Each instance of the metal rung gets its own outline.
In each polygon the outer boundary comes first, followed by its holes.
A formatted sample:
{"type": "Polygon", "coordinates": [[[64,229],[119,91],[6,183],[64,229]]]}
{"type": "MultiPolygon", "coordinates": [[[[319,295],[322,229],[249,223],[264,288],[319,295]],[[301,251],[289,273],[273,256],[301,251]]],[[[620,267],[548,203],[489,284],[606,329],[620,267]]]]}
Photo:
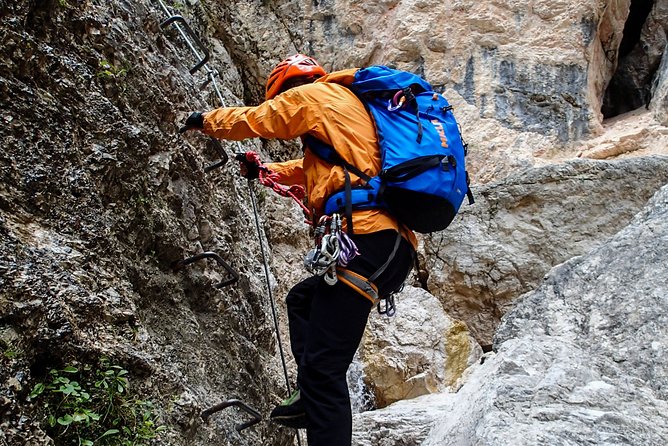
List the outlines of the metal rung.
{"type": "Polygon", "coordinates": [[[177,23],[177,28],[183,37],[193,53],[197,56],[199,55],[191,42],[192,41],[204,55],[189,71],[191,75],[193,74],[206,64],[210,57],[209,50],[202,43],[187,22],[183,16],[177,15],[173,15],[160,24],[160,27],[164,29],[172,24],[177,23]]]}
{"type": "Polygon", "coordinates": [[[208,173],[217,168],[219,168],[225,165],[229,159],[229,157],[219,140],[211,136],[211,142],[214,148],[221,158],[218,162],[212,164],[205,167],[203,172],[208,173]]]}
{"type": "Polygon", "coordinates": [[[235,406],[249,414],[252,418],[251,420],[244,423],[240,423],[235,426],[236,431],[239,432],[258,423],[262,420],[261,414],[257,411],[241,401],[236,399],[232,399],[218,404],[202,412],[201,417],[204,422],[207,422],[209,417],[213,414],[229,407],[235,406]]]}
{"type": "Polygon", "coordinates": [[[174,271],[178,271],[191,264],[199,260],[206,258],[213,258],[218,264],[224,268],[231,277],[231,278],[214,285],[215,288],[220,289],[228,285],[235,283],[239,278],[238,273],[234,270],[217,254],[213,252],[206,252],[181,260],[175,263],[173,267],[174,271]]]}
{"type": "MultiPolygon", "coordinates": [[[[198,62],[188,71],[193,74],[203,67],[207,78],[205,82],[202,86],[203,89],[211,83],[222,107],[226,105],[215,78],[218,72],[210,68],[207,64],[210,57],[210,53],[208,49],[201,41],[189,25],[185,18],[180,15],[172,13],[162,0],[157,0],[162,9],[169,17],[159,25],[163,29],[173,24],[194,56],[198,58],[198,62]],[[204,53],[204,58],[199,55],[204,53]]],[[[228,161],[229,157],[218,140],[212,137],[211,139],[215,150],[216,150],[222,159],[210,165],[204,167],[205,174],[225,165],[228,161]]]]}

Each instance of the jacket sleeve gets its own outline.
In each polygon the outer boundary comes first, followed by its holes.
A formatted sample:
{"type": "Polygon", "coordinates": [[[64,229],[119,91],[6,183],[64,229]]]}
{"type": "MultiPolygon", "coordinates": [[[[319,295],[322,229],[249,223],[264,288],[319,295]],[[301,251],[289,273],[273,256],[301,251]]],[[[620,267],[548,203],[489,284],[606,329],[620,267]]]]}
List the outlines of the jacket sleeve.
{"type": "Polygon", "coordinates": [[[309,88],[312,84],[292,89],[255,107],[231,107],[219,108],[204,114],[204,133],[222,139],[240,140],[255,137],[286,139],[293,139],[309,132],[318,131],[322,117],[322,108],[311,94],[304,94],[301,90],[305,88],[309,88]]]}
{"type": "Polygon", "coordinates": [[[271,163],[265,164],[270,170],[278,175],[277,182],[283,185],[291,186],[294,185],[298,185],[305,186],[305,179],[303,171],[303,158],[283,162],[271,163]]]}

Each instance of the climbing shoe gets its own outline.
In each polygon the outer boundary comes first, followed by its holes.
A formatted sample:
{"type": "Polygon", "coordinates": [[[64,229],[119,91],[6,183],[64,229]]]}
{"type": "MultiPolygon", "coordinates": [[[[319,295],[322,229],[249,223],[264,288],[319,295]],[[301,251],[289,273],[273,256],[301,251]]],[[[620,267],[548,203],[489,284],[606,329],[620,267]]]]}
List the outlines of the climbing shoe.
{"type": "Polygon", "coordinates": [[[297,429],[302,429],[306,428],[306,415],[303,403],[300,397],[300,391],[296,390],[291,396],[273,409],[270,415],[270,419],[280,425],[297,429]]]}

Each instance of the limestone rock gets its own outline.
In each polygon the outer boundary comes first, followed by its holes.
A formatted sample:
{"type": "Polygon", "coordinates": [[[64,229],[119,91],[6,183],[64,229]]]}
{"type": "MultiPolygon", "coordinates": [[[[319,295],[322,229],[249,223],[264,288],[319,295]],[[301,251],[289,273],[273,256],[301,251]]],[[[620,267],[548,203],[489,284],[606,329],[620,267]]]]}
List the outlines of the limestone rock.
{"type": "MultiPolygon", "coordinates": [[[[656,120],[665,126],[668,126],[668,57],[664,57],[661,64],[656,74],[655,82],[652,93],[652,100],[650,104],[650,107],[656,118],[656,120]]],[[[668,54],[668,41],[666,47],[668,54]]]]}
{"type": "Polygon", "coordinates": [[[424,445],[511,445],[520,437],[523,444],[553,444],[570,443],[663,445],[668,435],[667,373],[662,354],[668,346],[668,273],[665,267],[668,259],[665,247],[668,243],[668,185],[654,196],[646,208],[626,227],[592,252],[554,268],[536,292],[528,293],[506,317],[495,338],[496,354],[476,370],[452,404],[458,409],[449,414],[430,434],[424,445]]]}
{"type": "Polygon", "coordinates": [[[421,445],[435,425],[448,417],[451,412],[457,410],[454,406],[458,394],[445,392],[420,396],[409,400],[398,401],[385,408],[353,415],[353,439],[352,444],[356,446],[412,446],[421,445]]]}
{"type": "Polygon", "coordinates": [[[486,354],[484,363],[473,367],[459,392],[429,395],[395,403],[384,409],[355,415],[355,441],[362,446],[401,445],[429,446],[583,444],[663,445],[668,432],[667,374],[662,354],[668,346],[668,274],[665,268],[668,258],[664,247],[668,242],[668,186],[664,186],[630,224],[591,252],[555,267],[538,289],[525,295],[505,318],[495,338],[495,353],[486,354]]]}
{"type": "MultiPolygon", "coordinates": [[[[515,170],[537,164],[549,151],[551,156],[571,152],[573,143],[600,134],[602,130],[601,108],[606,90],[620,63],[618,53],[630,11],[631,1],[539,1],[528,4],[515,0],[488,2],[460,1],[455,2],[378,0],[370,1],[345,0],[336,2],[319,2],[305,8],[304,19],[308,26],[308,48],[334,68],[380,63],[393,65],[422,74],[436,86],[444,88],[471,146],[469,161],[475,182],[486,182],[515,170]]],[[[637,78],[635,90],[646,90],[651,74],[661,60],[668,14],[665,1],[657,1],[643,26],[643,33],[632,58],[626,58],[626,64],[645,74],[637,78]]],[[[626,98],[626,93],[613,89],[615,96],[626,98]]]]}
{"type": "Polygon", "coordinates": [[[336,68],[377,63],[393,65],[422,74],[437,87],[447,89],[447,97],[456,103],[460,102],[456,95],[473,108],[472,113],[461,114],[462,104],[455,105],[455,113],[471,146],[471,152],[487,160],[494,159],[495,173],[490,165],[470,158],[475,181],[485,181],[491,177],[499,177],[518,167],[531,165],[538,148],[580,139],[599,127],[600,97],[612,72],[612,65],[603,60],[591,65],[589,60],[599,47],[597,28],[600,14],[607,10],[616,20],[609,20],[613,47],[624,22],[624,7],[628,8],[628,1],[616,3],[609,8],[599,7],[596,2],[545,2],[526,7],[525,3],[511,0],[491,3],[466,1],[455,2],[417,1],[398,2],[390,1],[361,2],[350,0],[336,3],[322,2],[305,16],[311,27],[311,46],[317,54],[336,61],[336,68]],[[528,137],[549,143],[533,144],[527,142],[528,137]],[[590,84],[598,84],[597,92],[590,92],[590,84]],[[589,77],[601,77],[601,82],[590,81],[589,77]],[[488,127],[481,125],[480,120],[489,120],[488,127]]]}
{"type": "MultiPolygon", "coordinates": [[[[660,108],[656,106],[655,112],[642,108],[608,120],[603,124],[604,132],[598,137],[587,140],[580,146],[578,156],[583,158],[598,159],[608,159],[655,154],[668,155],[668,127],[658,122],[660,108]]],[[[660,96],[655,98],[660,101],[660,96]]]]}
{"type": "MultiPolygon", "coordinates": [[[[227,410],[208,425],[198,425],[198,413],[204,406],[237,396],[265,413],[285,395],[260,247],[267,247],[270,285],[279,304],[286,290],[303,275],[300,258],[309,247],[297,208],[257,193],[262,237],[258,240],[246,181],[239,178],[235,162],[207,175],[201,168],[220,158],[204,137],[175,134],[188,113],[221,105],[256,104],[262,100],[265,78],[276,62],[294,51],[311,52],[330,70],[368,63],[385,63],[419,72],[448,94],[469,143],[475,184],[490,182],[511,172],[570,155],[568,144],[600,129],[600,100],[611,73],[630,1],[493,2],[416,0],[224,2],[208,0],[164,3],[186,18],[212,55],[209,65],[221,90],[215,93],[204,71],[189,73],[194,57],[174,27],[160,29],[166,16],[158,1],[16,1],[1,5],[0,93],[3,151],[0,161],[0,329],[2,336],[0,409],[3,414],[0,442],[28,444],[49,442],[25,394],[48,370],[70,361],[92,362],[106,355],[126,368],[145,399],[153,401],[167,429],[158,442],[177,445],[250,444],[292,445],[291,433],[265,424],[238,435],[232,429],[239,415],[227,410]],[[175,274],[173,261],[208,249],[221,254],[241,276],[235,287],[215,290],[224,273],[213,262],[201,261],[175,274]]],[[[546,238],[538,231],[519,241],[541,252],[526,260],[533,281],[553,264],[593,247],[576,237],[572,248],[551,239],[544,249],[534,248],[546,238]]],[[[300,145],[252,141],[222,144],[228,155],[240,150],[257,150],[264,159],[288,159],[301,153],[300,145]]],[[[474,288],[499,279],[497,270],[464,270],[456,280],[474,288]]],[[[652,113],[665,125],[665,74],[658,78],[652,113]]],[[[635,184],[613,182],[624,205],[615,204],[620,216],[628,211],[627,200],[648,177],[635,184]]],[[[474,230],[488,235],[486,241],[469,249],[490,249],[489,258],[499,253],[496,239],[483,219],[474,230]]],[[[571,228],[558,214],[599,217],[584,206],[551,210],[549,216],[571,228]]],[[[508,213],[508,225],[492,227],[502,233],[532,225],[508,213]]],[[[617,147],[643,146],[649,140],[640,131],[620,141],[617,147]]],[[[618,156],[617,149],[598,151],[596,143],[582,155],[618,156]]],[[[462,372],[459,366],[439,374],[448,385],[462,372]]],[[[536,285],[528,282],[508,287],[513,295],[536,285]]],[[[656,2],[654,25],[662,23],[663,2],[656,2]]],[[[484,209],[492,216],[502,197],[484,209]]],[[[501,273],[513,268],[500,256],[501,273]]],[[[554,182],[554,177],[534,175],[536,181],[554,182]]],[[[480,259],[469,256],[456,258],[458,264],[480,259]]],[[[594,229],[615,224],[603,218],[594,229]]],[[[452,361],[460,366],[470,363],[468,357],[452,361]]],[[[574,188],[586,198],[591,189],[574,188]]],[[[627,154],[646,154],[647,146],[627,154]]],[[[650,138],[664,130],[655,125],[650,138]]]]}
{"type": "MultiPolygon", "coordinates": [[[[513,171],[542,163],[555,157],[570,155],[582,139],[598,136],[603,130],[601,106],[606,89],[618,66],[618,53],[629,14],[630,0],[611,2],[561,0],[557,2],[539,1],[527,6],[525,2],[507,0],[490,3],[469,1],[447,2],[424,0],[323,1],[307,3],[284,0],[269,5],[212,3],[206,8],[189,7],[188,12],[196,16],[206,35],[211,31],[222,40],[210,39],[222,66],[234,68],[225,71],[223,85],[250,106],[262,100],[264,82],[273,65],[287,55],[297,51],[311,53],[329,70],[380,63],[411,70],[423,75],[452,101],[470,147],[469,165],[475,184],[501,178],[513,171]]],[[[661,39],[666,39],[662,24],[668,22],[665,0],[656,3],[644,26],[638,54],[647,55],[652,61],[644,73],[650,73],[662,56],[661,39]]],[[[284,157],[286,150],[269,144],[271,154],[284,157]]],[[[646,64],[639,55],[630,61],[630,66],[646,64]]]]}
{"type": "Polygon", "coordinates": [[[424,248],[428,260],[423,264],[429,274],[427,281],[430,291],[440,299],[449,315],[464,321],[482,345],[488,345],[502,315],[507,311],[518,296],[535,288],[552,267],[573,257],[588,252],[626,225],[657,189],[668,182],[668,158],[657,156],[613,161],[595,161],[581,160],[526,170],[497,183],[474,189],[477,200],[474,206],[463,205],[460,215],[448,229],[425,237],[424,248]]]}
{"type": "Polygon", "coordinates": [[[396,296],[398,311],[392,319],[373,312],[368,326],[360,353],[360,357],[364,364],[363,370],[367,383],[375,395],[376,407],[383,407],[396,401],[413,398],[420,395],[439,392],[455,385],[468,367],[478,359],[481,354],[480,348],[470,336],[466,327],[462,322],[453,320],[446,315],[437,299],[422,289],[406,286],[404,290],[396,296]]]}
{"type": "Polygon", "coordinates": [[[661,64],[662,58],[666,57],[665,53],[668,31],[668,0],[658,0],[653,2],[642,2],[633,4],[626,23],[623,29],[623,38],[616,49],[614,58],[610,61],[615,62],[615,71],[607,87],[603,100],[602,112],[605,117],[617,115],[648,106],[652,98],[652,81],[658,73],[657,69],[661,64]]]}
{"type": "MultiPolygon", "coordinates": [[[[219,444],[233,431],[239,415],[229,410],[216,415],[215,421],[205,426],[198,421],[201,409],[236,396],[264,413],[285,395],[264,281],[262,261],[246,184],[232,163],[206,176],[201,168],[221,156],[206,145],[209,139],[192,134],[177,136],[177,125],[192,111],[213,108],[207,93],[199,91],[199,76],[188,73],[193,59],[175,29],[160,30],[159,23],[166,18],[155,1],[132,2],[104,1],[19,1],[2,4],[0,66],[1,136],[4,151],[0,163],[0,333],[10,327],[19,337],[0,344],[0,409],[2,413],[1,444],[49,444],[32,440],[45,436],[36,405],[26,397],[49,370],[73,363],[93,365],[104,355],[127,370],[131,386],[143,400],[151,401],[167,430],[156,440],[162,444],[219,444]],[[226,275],[214,261],[200,261],[181,271],[173,271],[173,262],[203,251],[215,251],[241,276],[235,287],[214,288],[226,275]],[[190,396],[183,410],[174,410],[174,397],[181,394],[190,396]]],[[[214,44],[224,97],[231,100],[230,86],[243,96],[239,72],[222,46],[214,44]]],[[[230,440],[235,444],[291,444],[290,436],[271,426],[230,440]]],[[[189,9],[188,19],[197,33],[207,30],[199,15],[189,9]]],[[[256,141],[241,146],[262,151],[256,141]]],[[[266,203],[259,203],[260,215],[266,203]]]]}

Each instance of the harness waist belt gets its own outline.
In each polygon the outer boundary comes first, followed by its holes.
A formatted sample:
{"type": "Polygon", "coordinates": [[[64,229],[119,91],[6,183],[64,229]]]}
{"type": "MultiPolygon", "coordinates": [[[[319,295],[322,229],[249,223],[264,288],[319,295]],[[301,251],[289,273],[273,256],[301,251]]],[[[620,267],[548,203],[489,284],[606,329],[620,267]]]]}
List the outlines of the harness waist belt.
{"type": "Polygon", "coordinates": [[[377,287],[368,279],[361,275],[347,269],[337,267],[337,275],[339,280],[372,302],[374,306],[378,303],[380,299],[377,287]]]}

